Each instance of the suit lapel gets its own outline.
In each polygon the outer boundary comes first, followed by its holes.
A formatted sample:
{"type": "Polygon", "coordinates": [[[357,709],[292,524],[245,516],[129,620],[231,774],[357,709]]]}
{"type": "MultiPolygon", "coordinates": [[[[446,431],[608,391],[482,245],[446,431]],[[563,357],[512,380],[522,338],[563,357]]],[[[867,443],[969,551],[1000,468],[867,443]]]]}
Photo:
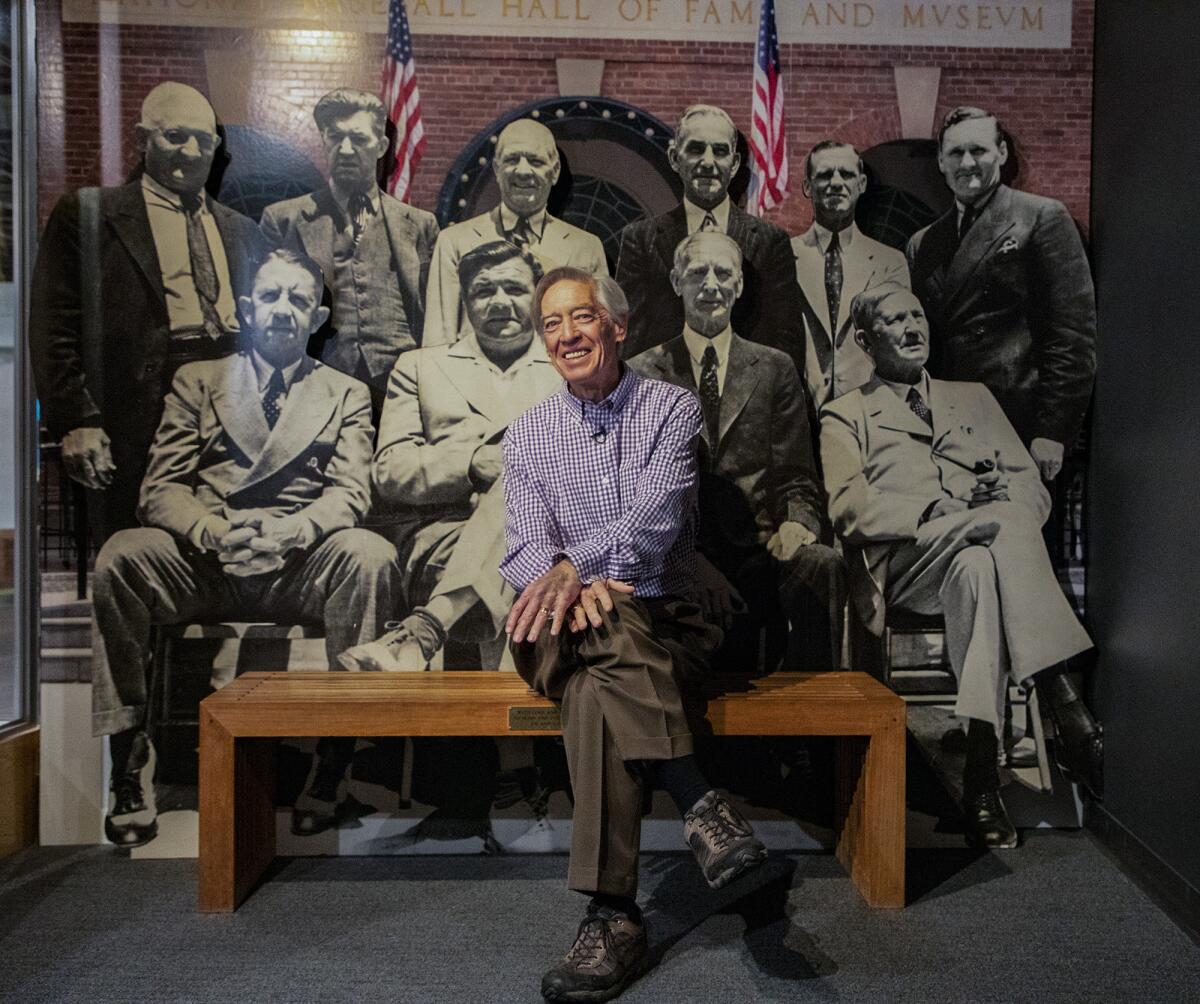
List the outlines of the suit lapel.
{"type": "Polygon", "coordinates": [[[744,340],[734,334],[731,339],[724,386],[721,396],[718,438],[722,441],[731,427],[744,408],[758,383],[758,374],[756,370],[758,359],[750,351],[744,340]]]}
{"type": "Polygon", "coordinates": [[[945,276],[946,310],[962,295],[968,280],[991,249],[1005,234],[1015,226],[1015,221],[1009,211],[1012,191],[1005,186],[1000,186],[978,218],[968,231],[951,260],[945,276]]]}
{"type": "Polygon", "coordinates": [[[223,381],[214,388],[212,394],[213,407],[225,431],[244,454],[253,461],[259,457],[266,443],[270,431],[264,416],[255,373],[248,353],[242,352],[228,358],[223,381]]]}
{"type": "Polygon", "coordinates": [[[654,243],[662,265],[668,274],[674,268],[674,253],[677,246],[687,235],[686,212],[682,203],[658,219],[654,243]]]}
{"type": "Polygon", "coordinates": [[[741,210],[731,202],[726,231],[727,235],[734,240],[743,251],[745,257],[753,260],[755,248],[757,232],[750,216],[741,210]]]}
{"type": "Polygon", "coordinates": [[[340,213],[328,186],[312,194],[312,207],[301,211],[298,217],[296,226],[304,251],[319,264],[328,277],[332,277],[334,269],[334,220],[340,213]]]}
{"type": "Polygon", "coordinates": [[[165,292],[163,287],[161,269],[140,183],[136,181],[119,188],[109,197],[111,209],[110,222],[119,239],[157,294],[159,301],[165,303],[165,292]]]}
{"type": "MultiPolygon", "coordinates": [[[[951,210],[932,223],[922,239],[915,264],[927,277],[925,282],[932,287],[932,291],[940,302],[945,298],[947,275],[957,248],[957,218],[955,208],[951,210]]],[[[926,290],[913,290],[924,295],[926,290]]]]}
{"type": "Polygon", "coordinates": [[[495,240],[507,240],[503,225],[500,205],[498,203],[490,212],[479,218],[475,228],[477,235],[487,242],[495,240]]]}
{"type": "Polygon", "coordinates": [[[496,411],[495,386],[477,356],[466,345],[473,339],[463,338],[456,343],[444,357],[430,359],[441,370],[447,381],[461,396],[469,409],[490,420],[496,411]]]}
{"type": "Polygon", "coordinates": [[[930,399],[928,403],[932,413],[933,427],[933,440],[935,444],[939,443],[953,430],[960,425],[957,402],[953,393],[946,393],[945,385],[940,381],[930,379],[930,399]]]}
{"type": "Polygon", "coordinates": [[[869,398],[865,403],[864,409],[867,415],[872,416],[876,425],[881,428],[902,432],[929,440],[933,439],[933,432],[887,384],[874,376],[865,391],[869,398]]]}
{"type": "Polygon", "coordinates": [[[239,492],[272,476],[313,444],[322,428],[329,422],[337,402],[329,382],[322,379],[313,360],[305,356],[289,391],[275,427],[270,432],[257,459],[237,490],[239,492]]]}
{"type": "Polygon", "coordinates": [[[810,334],[824,342],[824,347],[815,341],[814,346],[819,358],[828,358],[831,339],[828,329],[828,306],[824,283],[824,259],[819,246],[814,225],[800,238],[805,267],[797,268],[798,281],[809,308],[810,334]]]}
{"type": "Polygon", "coordinates": [[[418,275],[420,266],[415,253],[418,235],[410,218],[404,213],[401,203],[381,190],[380,207],[389,240],[392,261],[396,263],[398,272],[404,275],[418,275]]]}
{"type": "Polygon", "coordinates": [[[856,232],[853,241],[843,255],[843,283],[837,322],[838,346],[847,336],[847,328],[850,318],[850,305],[855,295],[866,288],[874,266],[874,252],[867,243],[867,238],[860,232],[856,232]]]}

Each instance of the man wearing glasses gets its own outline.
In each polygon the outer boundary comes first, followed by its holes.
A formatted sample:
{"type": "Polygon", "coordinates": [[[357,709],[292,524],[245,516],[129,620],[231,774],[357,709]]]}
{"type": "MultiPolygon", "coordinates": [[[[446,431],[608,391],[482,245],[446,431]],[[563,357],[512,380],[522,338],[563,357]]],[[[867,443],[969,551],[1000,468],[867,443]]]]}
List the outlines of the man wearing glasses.
{"type": "Polygon", "coordinates": [[[47,224],[34,269],[29,330],[31,358],[44,421],[61,444],[67,474],[93,491],[88,504],[94,529],[104,538],[121,529],[138,526],[135,511],[147,456],[173,374],[182,363],[228,354],[238,327],[237,300],[248,293],[256,258],[267,249],[253,222],[210,198],[204,190],[219,142],[214,112],[205,97],[190,86],[168,81],[155,86],[145,98],[135,136],[145,167],[140,178],[121,187],[83,189],[60,198],[47,224]]]}

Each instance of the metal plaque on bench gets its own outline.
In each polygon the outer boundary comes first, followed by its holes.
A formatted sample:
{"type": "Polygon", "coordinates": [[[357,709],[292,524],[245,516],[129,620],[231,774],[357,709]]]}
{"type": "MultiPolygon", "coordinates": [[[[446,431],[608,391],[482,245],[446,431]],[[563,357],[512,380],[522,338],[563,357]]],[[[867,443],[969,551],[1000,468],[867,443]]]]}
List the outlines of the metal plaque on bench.
{"type": "Polygon", "coordinates": [[[561,729],[561,717],[559,707],[522,707],[510,706],[508,710],[508,727],[510,731],[557,731],[561,729]]]}

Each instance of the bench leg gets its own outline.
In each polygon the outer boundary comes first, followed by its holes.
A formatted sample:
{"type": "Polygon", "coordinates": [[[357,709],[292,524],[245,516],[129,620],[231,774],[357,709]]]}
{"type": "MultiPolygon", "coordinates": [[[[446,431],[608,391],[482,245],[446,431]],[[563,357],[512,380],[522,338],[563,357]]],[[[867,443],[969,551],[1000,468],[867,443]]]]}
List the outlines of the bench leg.
{"type": "Polygon", "coordinates": [[[900,908],[905,905],[905,726],[902,718],[869,737],[840,737],[837,741],[837,763],[835,820],[837,829],[836,854],[864,898],[871,907],[900,908]]]}
{"type": "Polygon", "coordinates": [[[213,717],[202,709],[200,732],[199,808],[199,911],[204,912],[233,912],[250,892],[275,856],[275,780],[277,740],[270,739],[238,739],[231,735],[213,717]]]}

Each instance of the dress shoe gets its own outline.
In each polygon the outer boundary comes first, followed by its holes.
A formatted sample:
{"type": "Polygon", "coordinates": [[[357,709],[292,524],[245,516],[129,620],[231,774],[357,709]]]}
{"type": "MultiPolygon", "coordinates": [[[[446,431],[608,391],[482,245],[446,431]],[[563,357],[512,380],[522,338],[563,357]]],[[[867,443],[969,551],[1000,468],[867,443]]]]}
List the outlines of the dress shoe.
{"type": "Polygon", "coordinates": [[[434,655],[444,645],[446,633],[439,621],[422,609],[418,609],[400,622],[387,622],[388,631],[373,642],[353,646],[338,656],[339,663],[348,671],[375,672],[426,671],[434,655]]]}
{"type": "Polygon", "coordinates": [[[1050,718],[1054,735],[1054,753],[1056,761],[1067,779],[1084,786],[1095,799],[1103,799],[1103,727],[1094,718],[1066,672],[1060,672],[1045,682],[1038,681],[1038,695],[1050,718]]]}
{"type": "Polygon", "coordinates": [[[305,795],[301,796],[293,809],[290,829],[293,834],[299,836],[313,836],[330,829],[361,826],[360,819],[373,814],[379,810],[374,806],[360,801],[348,793],[341,802],[322,802],[305,795]]]}
{"type": "Polygon", "coordinates": [[[962,808],[965,820],[965,835],[968,846],[990,849],[1010,849],[1018,846],[1019,839],[1018,834],[1009,817],[997,790],[977,793],[964,793],[962,808]]]}
{"type": "Polygon", "coordinates": [[[134,738],[131,750],[123,770],[114,771],[110,786],[111,805],[104,824],[105,836],[112,843],[123,850],[142,846],[154,839],[158,831],[156,806],[153,787],[156,764],[156,754],[148,736],[143,732],[138,732],[134,738]]]}
{"type": "Polygon", "coordinates": [[[684,835],[698,862],[709,886],[714,889],[721,888],[766,861],[767,849],[754,834],[749,824],[725,797],[711,790],[684,815],[684,835]]]}
{"type": "Polygon", "coordinates": [[[541,991],[545,1000],[557,1002],[598,1002],[613,1000],[641,973],[648,956],[648,944],[644,922],[608,907],[592,902],[579,928],[575,942],[562,961],[543,976],[541,991]]]}

